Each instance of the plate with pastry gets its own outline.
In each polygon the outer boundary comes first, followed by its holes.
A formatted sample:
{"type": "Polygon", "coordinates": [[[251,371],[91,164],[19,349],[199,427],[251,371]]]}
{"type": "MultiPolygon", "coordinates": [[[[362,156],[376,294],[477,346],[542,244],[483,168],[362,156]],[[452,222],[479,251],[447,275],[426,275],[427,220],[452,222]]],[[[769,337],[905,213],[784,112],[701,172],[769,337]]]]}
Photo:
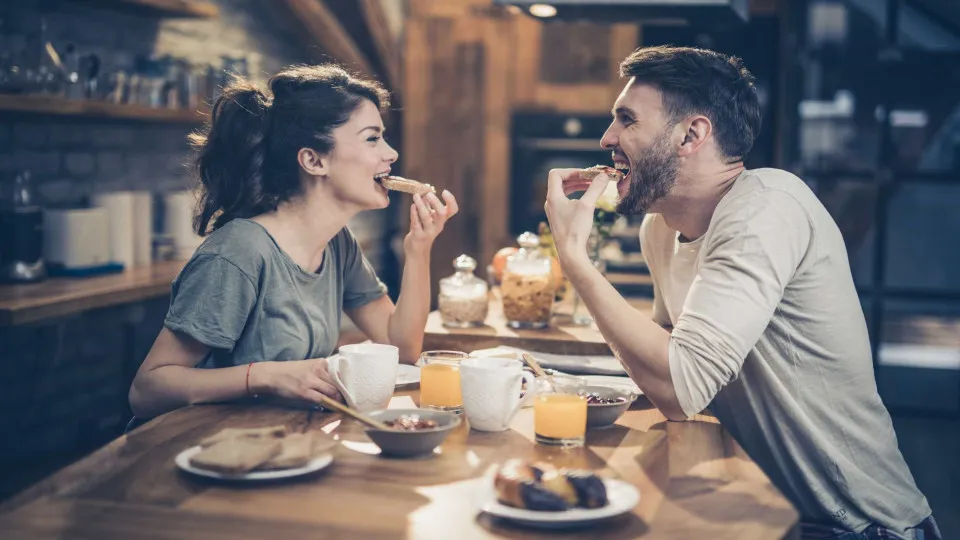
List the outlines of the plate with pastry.
{"type": "Polygon", "coordinates": [[[640,493],[632,484],[616,479],[604,479],[587,470],[557,468],[546,462],[528,462],[521,460],[509,460],[495,472],[492,497],[480,509],[494,516],[530,526],[545,528],[560,528],[573,527],[631,512],[640,500],[640,493]]]}
{"type": "Polygon", "coordinates": [[[257,481],[275,480],[305,475],[324,469],[332,463],[333,457],[330,451],[336,443],[330,436],[322,432],[290,433],[284,425],[262,428],[227,428],[178,454],[175,459],[176,465],[182,470],[195,475],[222,480],[257,481]]]}

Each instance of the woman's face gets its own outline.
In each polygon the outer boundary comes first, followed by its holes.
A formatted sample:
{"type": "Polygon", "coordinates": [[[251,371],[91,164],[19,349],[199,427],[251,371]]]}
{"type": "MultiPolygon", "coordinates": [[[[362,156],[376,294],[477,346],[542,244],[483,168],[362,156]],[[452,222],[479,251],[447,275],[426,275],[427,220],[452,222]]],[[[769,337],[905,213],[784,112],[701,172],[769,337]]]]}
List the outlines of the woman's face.
{"type": "Polygon", "coordinates": [[[363,100],[346,123],[333,130],[334,148],[328,156],[327,180],[335,195],[341,202],[359,207],[361,209],[376,209],[388,207],[389,202],[388,192],[374,178],[390,173],[391,165],[398,159],[398,154],[383,138],[384,128],[380,113],[375,105],[369,100],[363,100]]]}

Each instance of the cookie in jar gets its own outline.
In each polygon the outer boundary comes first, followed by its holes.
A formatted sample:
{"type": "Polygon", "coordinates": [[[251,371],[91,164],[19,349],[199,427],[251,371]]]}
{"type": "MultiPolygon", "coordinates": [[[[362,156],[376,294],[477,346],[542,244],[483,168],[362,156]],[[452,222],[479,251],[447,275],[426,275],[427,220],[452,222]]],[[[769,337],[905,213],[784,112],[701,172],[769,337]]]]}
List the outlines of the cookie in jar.
{"type": "Polygon", "coordinates": [[[488,284],[474,274],[477,264],[474,259],[466,255],[461,255],[454,260],[453,265],[455,270],[454,274],[440,280],[439,285],[438,307],[443,325],[448,327],[461,328],[467,328],[483,325],[488,313],[488,284]]]}
{"type": "Polygon", "coordinates": [[[515,328],[543,328],[549,325],[557,284],[552,273],[553,260],[539,249],[539,237],[535,234],[527,232],[520,235],[517,240],[520,246],[519,251],[508,258],[501,283],[501,291],[504,313],[508,326],[515,328]]]}

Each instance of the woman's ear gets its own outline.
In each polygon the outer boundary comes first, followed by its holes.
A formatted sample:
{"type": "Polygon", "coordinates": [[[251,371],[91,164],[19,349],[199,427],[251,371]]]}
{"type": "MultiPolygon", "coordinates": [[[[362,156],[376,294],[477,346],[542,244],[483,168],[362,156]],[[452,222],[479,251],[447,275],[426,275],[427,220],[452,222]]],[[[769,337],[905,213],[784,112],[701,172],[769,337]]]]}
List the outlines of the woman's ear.
{"type": "Polygon", "coordinates": [[[320,154],[315,150],[308,148],[301,148],[298,152],[297,157],[299,165],[305,172],[311,176],[326,176],[329,172],[329,158],[320,154]]]}

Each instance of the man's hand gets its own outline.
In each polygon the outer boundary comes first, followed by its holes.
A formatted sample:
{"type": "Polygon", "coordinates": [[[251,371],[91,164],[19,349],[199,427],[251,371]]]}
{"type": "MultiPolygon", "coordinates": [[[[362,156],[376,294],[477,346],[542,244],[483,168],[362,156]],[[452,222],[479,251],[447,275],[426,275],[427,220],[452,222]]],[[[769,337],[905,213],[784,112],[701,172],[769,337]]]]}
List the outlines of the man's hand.
{"type": "Polygon", "coordinates": [[[597,202],[611,178],[602,172],[590,182],[580,177],[580,169],[552,169],[548,175],[548,191],[545,209],[554,239],[562,264],[576,261],[582,258],[587,258],[587,242],[593,229],[594,215],[597,202]],[[570,200],[567,196],[572,193],[586,189],[580,200],[570,200]]]}

